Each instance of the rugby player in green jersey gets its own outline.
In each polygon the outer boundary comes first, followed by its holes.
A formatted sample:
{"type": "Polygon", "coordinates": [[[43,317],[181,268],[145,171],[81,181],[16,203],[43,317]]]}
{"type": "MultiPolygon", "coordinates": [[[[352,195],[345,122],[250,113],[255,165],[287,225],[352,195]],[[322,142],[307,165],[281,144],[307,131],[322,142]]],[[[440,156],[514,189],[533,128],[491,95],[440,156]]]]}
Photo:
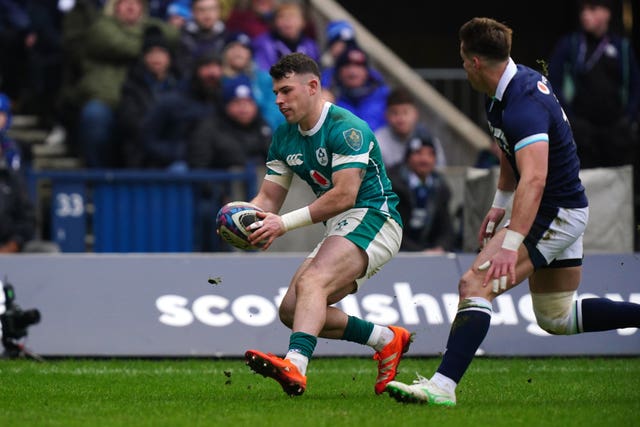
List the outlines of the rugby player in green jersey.
{"type": "Polygon", "coordinates": [[[250,241],[267,249],[276,238],[291,230],[324,221],[326,228],[325,236],[294,274],[279,309],[280,320],[293,331],[285,358],[249,349],[245,355],[247,365],[256,372],[276,380],[288,395],[301,395],[306,389],[306,369],[319,337],[350,341],[370,346],[375,350],[374,359],[378,360],[378,375],[375,386],[376,394],[382,393],[387,383],[395,377],[400,360],[412,340],[412,335],[403,327],[378,325],[347,314],[332,305],[353,292],[398,252],[402,235],[402,223],[396,208],[398,198],[393,192],[383,164],[378,144],[372,131],[366,123],[348,111],[332,104],[323,98],[319,68],[315,61],[300,52],[283,56],[270,70],[277,104],[286,121],[274,133],[267,160],[267,172],[258,194],[251,202],[265,210],[259,216],[260,220],[250,226],[253,231],[250,241]],[[286,197],[294,173],[311,187],[317,198],[310,204],[282,215],[278,214],[286,197]]]}

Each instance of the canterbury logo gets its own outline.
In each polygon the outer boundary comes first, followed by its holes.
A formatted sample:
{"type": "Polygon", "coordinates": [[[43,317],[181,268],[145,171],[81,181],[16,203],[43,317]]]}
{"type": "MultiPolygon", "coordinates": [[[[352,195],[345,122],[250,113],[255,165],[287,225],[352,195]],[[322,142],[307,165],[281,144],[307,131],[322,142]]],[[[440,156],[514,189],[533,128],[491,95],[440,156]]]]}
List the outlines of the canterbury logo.
{"type": "Polygon", "coordinates": [[[290,166],[298,166],[303,164],[302,156],[301,152],[296,154],[292,154],[287,156],[286,159],[286,163],[290,166]]]}

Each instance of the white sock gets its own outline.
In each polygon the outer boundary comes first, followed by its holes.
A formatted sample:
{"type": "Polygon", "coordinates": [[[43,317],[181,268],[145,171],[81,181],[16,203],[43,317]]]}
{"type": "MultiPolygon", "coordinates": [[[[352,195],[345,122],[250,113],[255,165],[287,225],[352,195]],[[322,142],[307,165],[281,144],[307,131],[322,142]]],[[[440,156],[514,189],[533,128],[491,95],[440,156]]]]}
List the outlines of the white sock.
{"type": "Polygon", "coordinates": [[[306,372],[309,360],[308,358],[299,352],[295,351],[289,351],[284,358],[290,360],[293,365],[295,365],[303,376],[306,375],[306,372]]]}
{"type": "Polygon", "coordinates": [[[367,341],[367,345],[371,346],[373,348],[377,351],[381,351],[386,345],[392,341],[395,335],[393,331],[389,328],[385,326],[374,325],[373,331],[367,341]]]}
{"type": "Polygon", "coordinates": [[[443,390],[448,392],[451,394],[455,395],[455,390],[457,386],[456,382],[446,376],[443,375],[438,372],[436,372],[430,380],[443,390]]]}

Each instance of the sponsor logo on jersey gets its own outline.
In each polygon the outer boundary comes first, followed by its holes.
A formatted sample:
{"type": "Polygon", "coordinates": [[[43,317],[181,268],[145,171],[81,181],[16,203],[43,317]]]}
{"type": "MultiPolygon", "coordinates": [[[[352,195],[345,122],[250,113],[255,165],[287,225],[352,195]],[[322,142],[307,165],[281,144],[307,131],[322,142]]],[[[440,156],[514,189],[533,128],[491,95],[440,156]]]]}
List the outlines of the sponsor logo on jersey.
{"type": "Polygon", "coordinates": [[[544,82],[540,81],[537,82],[537,87],[539,91],[546,95],[548,95],[551,93],[549,88],[544,82]]]}
{"type": "Polygon", "coordinates": [[[297,153],[295,154],[287,155],[286,160],[287,164],[290,166],[298,166],[303,164],[302,154],[301,153],[297,153]]]}
{"type": "Polygon", "coordinates": [[[314,182],[323,188],[327,188],[330,186],[330,182],[328,178],[326,178],[323,174],[316,170],[310,170],[310,175],[314,182]]]}
{"type": "Polygon", "coordinates": [[[317,160],[320,165],[325,166],[328,164],[328,156],[325,147],[321,147],[316,150],[316,156],[317,160]]]}
{"type": "Polygon", "coordinates": [[[343,132],[343,136],[348,146],[357,151],[362,147],[363,141],[363,134],[359,129],[351,128],[343,132]]]}

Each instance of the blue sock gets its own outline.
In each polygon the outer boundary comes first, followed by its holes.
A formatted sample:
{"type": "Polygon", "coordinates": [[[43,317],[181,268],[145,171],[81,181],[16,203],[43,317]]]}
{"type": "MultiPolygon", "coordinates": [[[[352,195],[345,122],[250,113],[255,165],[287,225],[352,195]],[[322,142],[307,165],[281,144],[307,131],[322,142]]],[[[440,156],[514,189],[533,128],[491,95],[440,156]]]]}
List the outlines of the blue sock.
{"type": "Polygon", "coordinates": [[[618,302],[604,298],[586,298],[581,301],[582,332],[588,332],[603,331],[631,327],[640,327],[640,304],[636,304],[628,302],[618,302]]]}
{"type": "Polygon", "coordinates": [[[457,314],[451,327],[446,349],[442,360],[437,372],[449,378],[458,384],[470,364],[477,350],[487,334],[490,324],[492,310],[490,302],[484,298],[476,297],[472,297],[464,300],[459,304],[457,314]]]}

